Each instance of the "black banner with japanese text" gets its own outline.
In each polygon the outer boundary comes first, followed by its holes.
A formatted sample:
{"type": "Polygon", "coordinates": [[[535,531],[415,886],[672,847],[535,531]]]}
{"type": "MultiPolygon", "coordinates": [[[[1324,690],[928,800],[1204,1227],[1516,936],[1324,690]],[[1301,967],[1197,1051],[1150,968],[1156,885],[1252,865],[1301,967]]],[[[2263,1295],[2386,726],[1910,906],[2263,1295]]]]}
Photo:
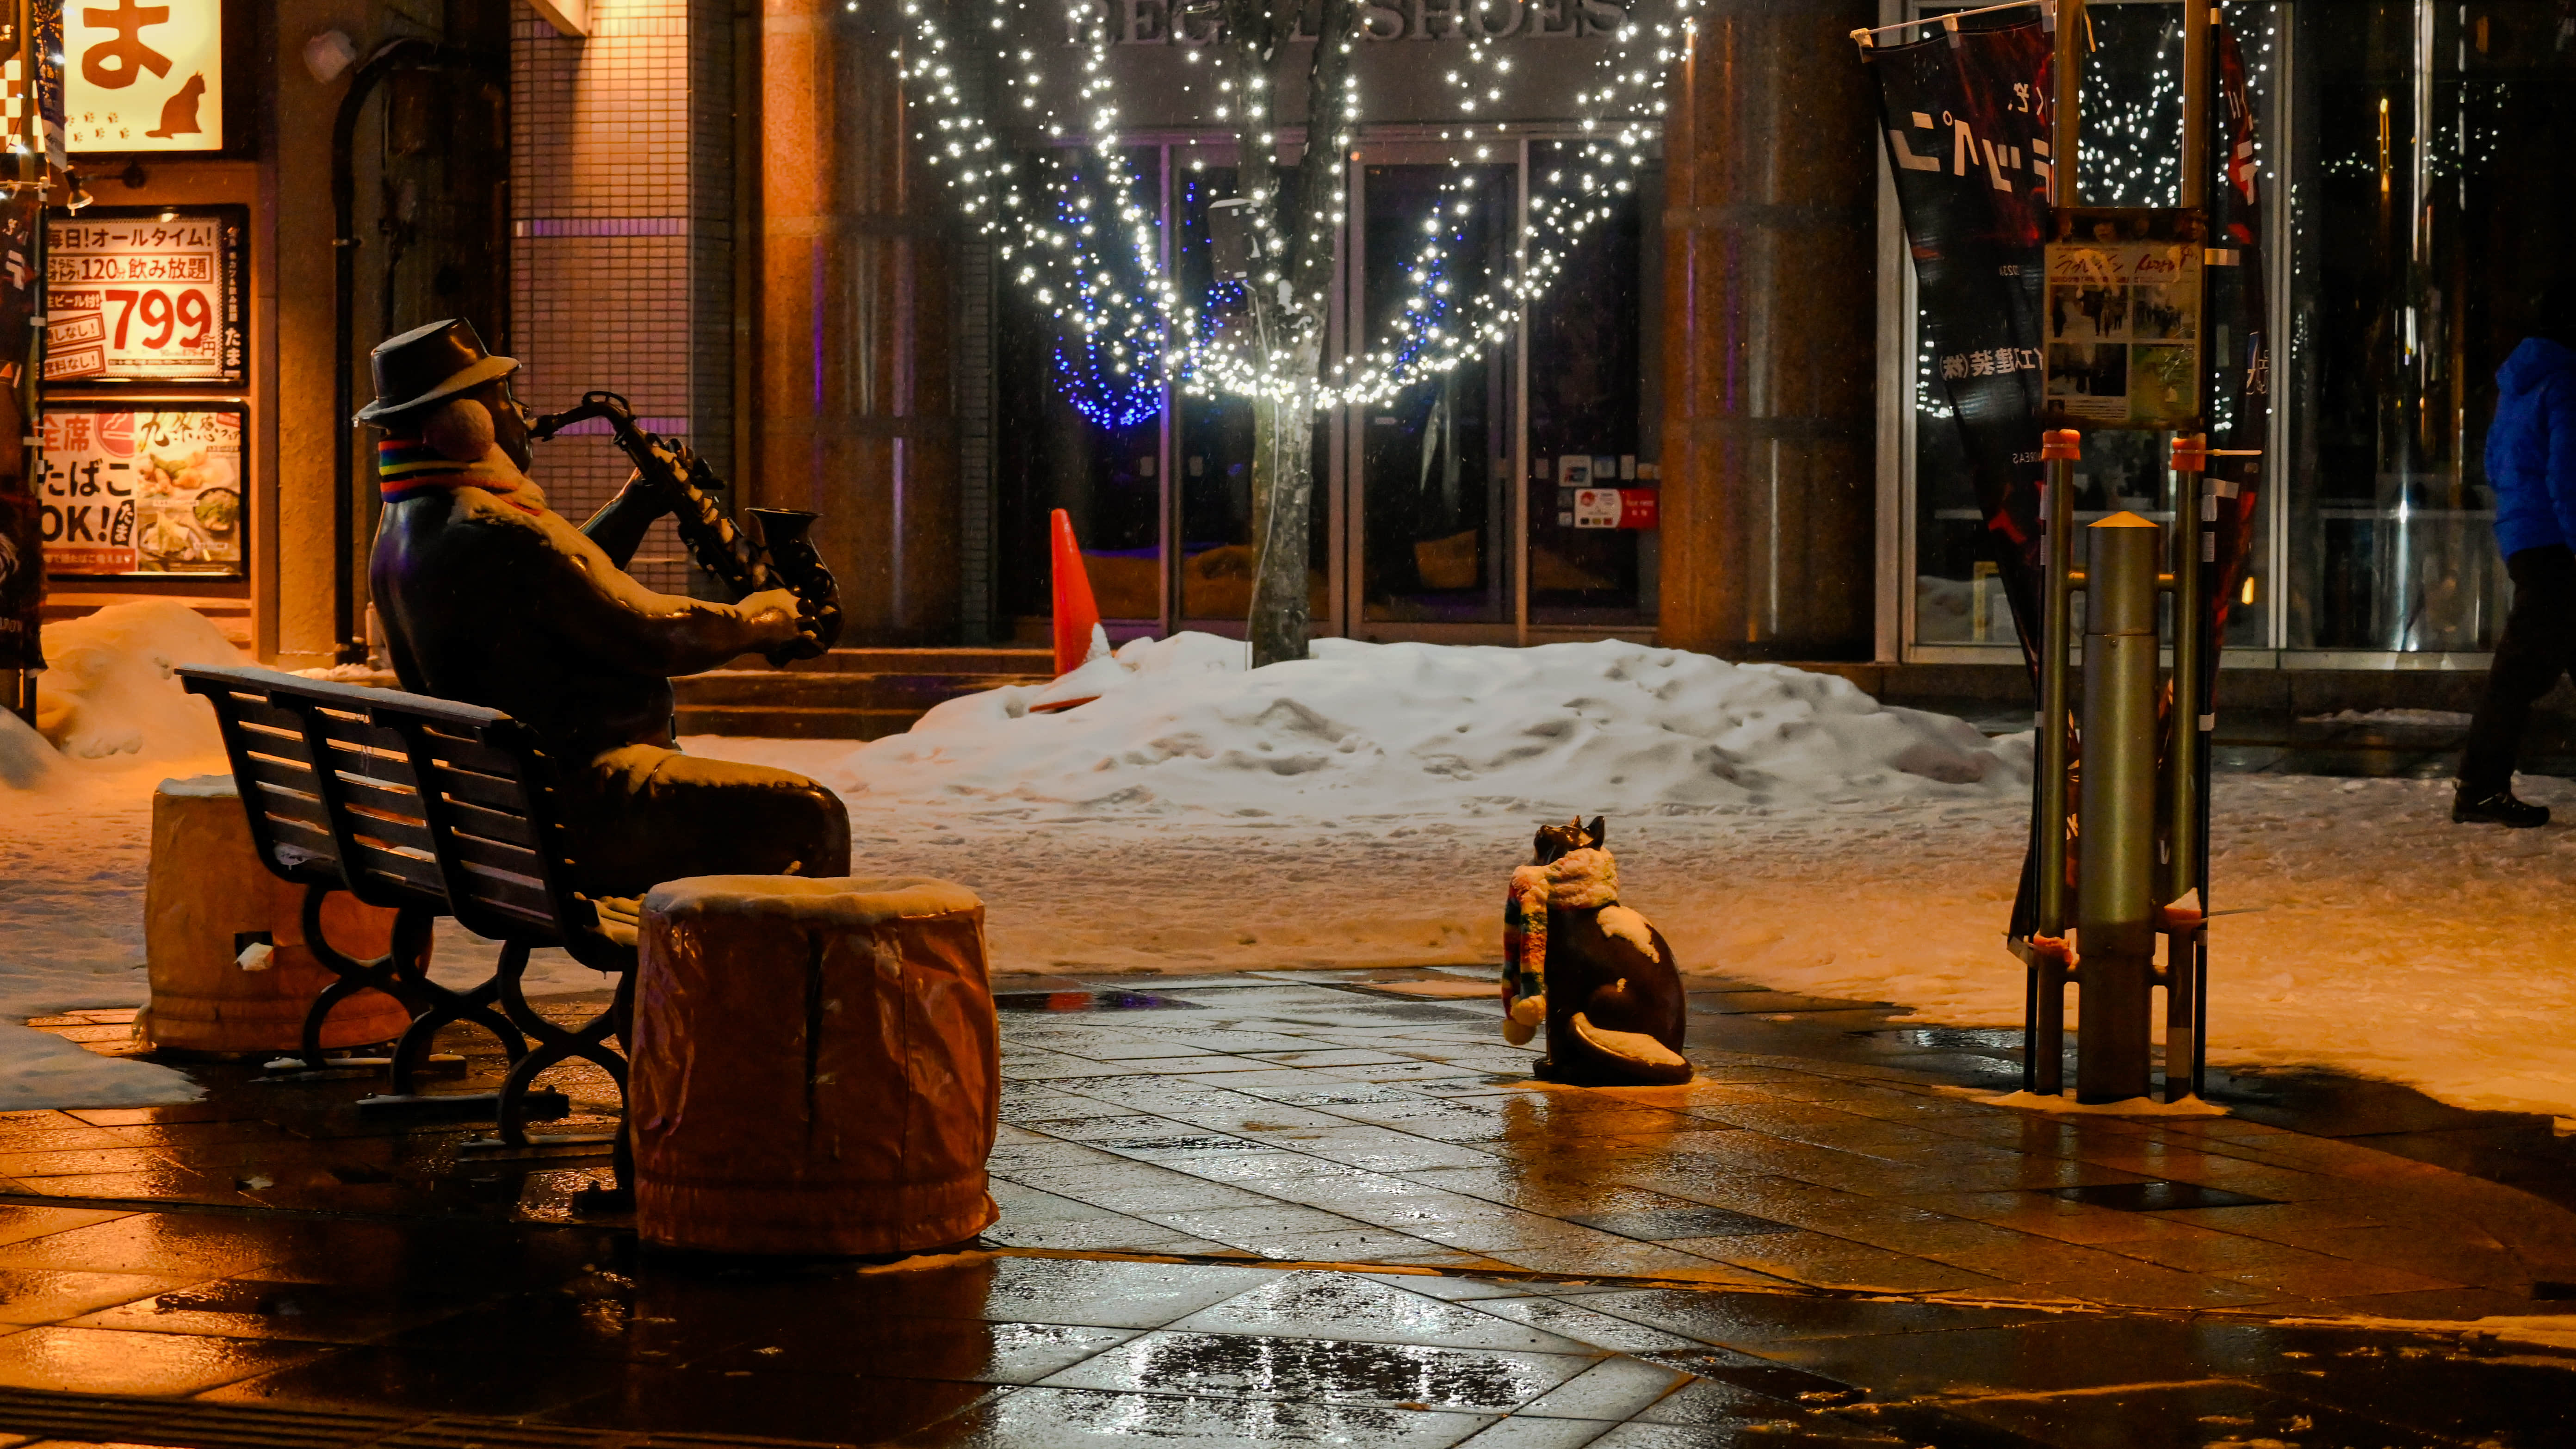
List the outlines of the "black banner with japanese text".
{"type": "MultiPolygon", "coordinates": [[[[2203,518],[2213,523],[2207,562],[2215,565],[2210,623],[2212,645],[2223,645],[2233,610],[2251,607],[2249,567],[2268,436],[2272,348],[2259,244],[2258,140],[2243,58],[2233,31],[2222,23],[2215,32],[2220,179],[2211,191],[2206,313],[2210,323],[2208,443],[2213,452],[2206,477],[2216,496],[2203,518]]],[[[2213,699],[2220,649],[2213,646],[2205,655],[2204,699],[2213,699]]]]}
{"type": "MultiPolygon", "coordinates": [[[[32,454],[22,454],[23,476],[0,476],[0,670],[42,670],[45,666],[41,648],[40,611],[45,589],[42,511],[32,474],[36,461],[32,454]]],[[[32,187],[0,201],[0,387],[16,394],[24,381],[33,341],[38,279],[35,274],[39,195],[32,187]]]]}
{"type": "Polygon", "coordinates": [[[1980,27],[1971,19],[1920,42],[1865,50],[1879,83],[1883,131],[1916,275],[1922,349],[1955,416],[1985,522],[1979,552],[1996,565],[2028,664],[2036,678],[2042,578],[2040,423],[2044,228],[2050,216],[2051,40],[2036,21],[1980,27]]]}

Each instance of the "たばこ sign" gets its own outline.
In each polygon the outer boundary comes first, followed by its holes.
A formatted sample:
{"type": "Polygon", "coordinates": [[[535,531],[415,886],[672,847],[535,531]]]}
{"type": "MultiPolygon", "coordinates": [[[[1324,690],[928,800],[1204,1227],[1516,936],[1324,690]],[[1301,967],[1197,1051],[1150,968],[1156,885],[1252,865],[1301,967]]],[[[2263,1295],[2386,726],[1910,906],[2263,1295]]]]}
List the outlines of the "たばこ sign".
{"type": "Polygon", "coordinates": [[[166,410],[93,403],[46,407],[42,416],[35,469],[41,543],[47,571],[57,576],[180,573],[242,576],[245,529],[241,410],[222,405],[166,410]]]}

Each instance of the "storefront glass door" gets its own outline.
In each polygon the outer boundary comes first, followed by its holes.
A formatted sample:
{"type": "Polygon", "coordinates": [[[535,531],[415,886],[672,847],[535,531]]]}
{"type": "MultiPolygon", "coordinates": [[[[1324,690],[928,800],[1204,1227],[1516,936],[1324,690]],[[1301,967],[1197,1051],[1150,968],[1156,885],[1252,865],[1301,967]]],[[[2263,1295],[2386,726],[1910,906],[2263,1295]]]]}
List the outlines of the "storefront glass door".
{"type": "MultiPolygon", "coordinates": [[[[1360,553],[1359,617],[1368,622],[1508,624],[1513,616],[1510,521],[1513,443],[1510,351],[1496,344],[1398,394],[1358,410],[1353,426],[1360,553]]],[[[1360,168],[1353,324],[1366,354],[1397,349],[1398,320],[1410,311],[1457,326],[1455,298],[1486,292],[1511,277],[1516,166],[1417,164],[1372,164],[1360,168]]]]}
{"type": "MultiPolygon", "coordinates": [[[[1604,525],[1597,498],[1577,523],[1578,487],[1654,489],[1661,343],[1653,319],[1660,237],[1640,222],[1659,201],[1648,186],[1619,199],[1614,220],[1587,236],[1521,328],[1384,400],[1317,415],[1309,574],[1315,634],[1495,642],[1652,629],[1656,588],[1653,507],[1628,509],[1625,528],[1604,525]]],[[[995,488],[998,611],[1018,637],[1042,638],[1050,591],[1045,542],[1048,510],[1070,510],[1096,596],[1115,636],[1189,629],[1241,634],[1254,564],[1249,403],[1142,384],[1089,356],[1076,333],[1006,281],[996,292],[995,488]]],[[[1455,324],[1458,301],[1503,287],[1520,266],[1525,181],[1534,166],[1565,166],[1571,144],[1514,141],[1477,150],[1452,143],[1393,141],[1363,145],[1350,168],[1327,356],[1386,350],[1411,303],[1455,324]]],[[[1208,256],[1208,205],[1233,194],[1232,146],[1182,140],[1136,148],[1137,193],[1158,196],[1162,254],[1180,293],[1215,318],[1242,306],[1239,284],[1217,282],[1208,256]]],[[[1067,220],[1110,203],[1084,151],[1065,147],[1031,158],[1062,173],[1067,220]]],[[[1099,263],[1127,281],[1128,254],[1101,249],[1099,263]]]]}

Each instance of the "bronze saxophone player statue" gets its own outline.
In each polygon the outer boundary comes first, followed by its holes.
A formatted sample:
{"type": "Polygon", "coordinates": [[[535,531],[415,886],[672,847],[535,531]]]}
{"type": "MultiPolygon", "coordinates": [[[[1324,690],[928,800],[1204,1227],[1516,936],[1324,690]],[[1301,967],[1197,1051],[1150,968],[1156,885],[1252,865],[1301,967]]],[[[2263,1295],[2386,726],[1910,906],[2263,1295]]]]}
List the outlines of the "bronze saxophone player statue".
{"type": "MultiPolygon", "coordinates": [[[[685,755],[673,735],[673,676],[701,672],[755,650],[778,662],[823,653],[840,627],[829,574],[801,541],[801,514],[768,525],[766,550],[746,549],[705,491],[712,478],[681,449],[642,432],[618,400],[611,424],[640,468],[619,494],[578,529],[551,508],[524,471],[531,462],[532,420],[510,393],[515,360],[488,354],[468,322],[448,319],[387,340],[370,357],[377,397],[354,420],[382,430],[377,467],[385,505],[370,564],[370,583],[394,666],[406,690],[501,709],[536,729],[554,760],[576,838],[582,889],[595,899],[635,897],[663,880],[702,874],[847,875],[851,840],[845,806],[822,785],[785,771],[685,755]],[[623,570],[651,523],[677,509],[696,557],[740,596],[728,603],[654,593],[623,570]]],[[[545,420],[550,432],[572,421],[578,410],[545,420]]]]}

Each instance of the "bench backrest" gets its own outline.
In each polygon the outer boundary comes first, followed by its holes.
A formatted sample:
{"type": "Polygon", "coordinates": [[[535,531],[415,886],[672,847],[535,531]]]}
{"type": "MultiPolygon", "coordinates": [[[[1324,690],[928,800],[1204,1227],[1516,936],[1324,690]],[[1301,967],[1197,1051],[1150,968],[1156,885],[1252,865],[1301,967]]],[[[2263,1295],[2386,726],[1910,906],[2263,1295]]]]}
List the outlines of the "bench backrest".
{"type": "Polygon", "coordinates": [[[443,711],[408,710],[388,721],[402,733],[426,789],[423,803],[459,923],[486,936],[566,947],[592,965],[595,911],[574,889],[570,877],[570,836],[564,825],[551,762],[530,729],[507,715],[455,706],[443,711]]]}
{"type": "Polygon", "coordinates": [[[180,666],[177,671],[186,690],[206,698],[214,709],[257,853],[272,872],[296,882],[345,885],[338,847],[302,715],[291,706],[296,687],[309,681],[269,670],[180,666]]]}
{"type": "Polygon", "coordinates": [[[500,711],[396,691],[313,680],[266,670],[188,666],[179,670],[189,689],[214,701],[247,806],[256,787],[263,804],[251,812],[264,857],[283,874],[318,857],[357,895],[373,904],[418,904],[427,898],[469,930],[488,937],[559,946],[600,969],[622,969],[627,963],[596,929],[596,911],[571,888],[569,850],[550,763],[531,730],[500,711]]]}

